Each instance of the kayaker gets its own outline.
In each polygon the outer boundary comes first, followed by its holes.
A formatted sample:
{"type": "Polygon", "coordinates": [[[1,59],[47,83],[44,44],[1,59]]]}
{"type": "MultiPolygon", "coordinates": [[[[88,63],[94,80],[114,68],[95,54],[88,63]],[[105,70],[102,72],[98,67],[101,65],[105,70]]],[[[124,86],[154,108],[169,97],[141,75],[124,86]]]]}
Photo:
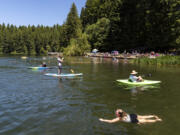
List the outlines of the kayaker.
{"type": "Polygon", "coordinates": [[[45,67],[47,66],[45,62],[44,61],[42,65],[40,66],[45,67]]]}
{"type": "Polygon", "coordinates": [[[58,56],[57,58],[58,64],[58,74],[61,74],[62,68],[62,63],[64,59],[62,56],[58,56]]]}
{"type": "Polygon", "coordinates": [[[111,120],[100,118],[99,120],[103,122],[111,123],[122,122],[120,121],[124,122],[131,123],[139,124],[152,123],[159,121],[161,121],[163,120],[158,117],[159,116],[153,115],[145,115],[129,114],[127,113],[121,109],[117,109],[115,113],[116,114],[116,118],[115,118],[111,120]]]}
{"type": "Polygon", "coordinates": [[[140,76],[137,77],[136,75],[139,73],[134,70],[131,71],[133,72],[131,72],[129,77],[129,81],[136,82],[142,82],[143,80],[144,79],[140,76]]]}

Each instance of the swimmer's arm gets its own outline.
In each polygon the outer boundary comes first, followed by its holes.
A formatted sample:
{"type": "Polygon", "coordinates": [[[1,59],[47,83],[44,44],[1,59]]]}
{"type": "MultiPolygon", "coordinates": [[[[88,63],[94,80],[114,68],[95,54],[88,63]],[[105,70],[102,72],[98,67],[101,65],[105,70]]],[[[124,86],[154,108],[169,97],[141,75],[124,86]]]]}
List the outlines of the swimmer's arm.
{"type": "Polygon", "coordinates": [[[121,120],[119,118],[115,118],[111,120],[107,120],[107,119],[100,118],[99,120],[103,122],[111,123],[115,123],[119,121],[121,120]]]}

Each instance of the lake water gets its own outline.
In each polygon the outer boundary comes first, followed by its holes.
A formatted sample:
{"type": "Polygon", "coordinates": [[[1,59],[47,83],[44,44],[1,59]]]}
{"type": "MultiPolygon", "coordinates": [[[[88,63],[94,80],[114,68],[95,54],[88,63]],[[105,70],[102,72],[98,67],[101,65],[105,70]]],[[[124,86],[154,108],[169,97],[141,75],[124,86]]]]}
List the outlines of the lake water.
{"type": "Polygon", "coordinates": [[[0,57],[0,134],[5,135],[90,135],[171,135],[178,135],[180,131],[179,127],[180,123],[180,67],[167,67],[145,66],[140,66],[129,64],[128,61],[113,61],[110,59],[88,58],[80,57],[66,57],[63,65],[63,73],[70,73],[71,68],[76,73],[83,73],[83,77],[64,78],[60,78],[45,76],[44,73],[57,73],[57,62],[55,58],[49,57],[31,57],[25,60],[21,59],[21,57],[0,57]],[[97,119],[102,118],[111,119],[115,117],[114,111],[118,108],[121,108],[129,113],[135,113],[143,115],[152,114],[158,115],[164,121],[155,123],[140,125],[118,122],[120,123],[110,124],[101,122],[97,119]],[[152,80],[159,80],[163,82],[159,85],[148,87],[129,87],[121,85],[116,82],[117,79],[125,79],[133,69],[134,69],[147,79],[152,80]],[[28,69],[28,67],[40,65],[44,60],[52,69],[44,71],[37,71],[28,69]]]}

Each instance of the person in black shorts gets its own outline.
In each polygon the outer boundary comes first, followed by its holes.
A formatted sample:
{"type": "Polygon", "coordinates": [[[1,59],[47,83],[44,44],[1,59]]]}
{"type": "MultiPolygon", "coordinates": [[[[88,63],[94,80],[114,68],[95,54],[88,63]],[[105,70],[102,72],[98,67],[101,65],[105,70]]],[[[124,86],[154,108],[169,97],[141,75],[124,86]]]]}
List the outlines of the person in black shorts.
{"type": "Polygon", "coordinates": [[[116,118],[115,118],[111,120],[100,118],[99,120],[103,122],[112,123],[118,122],[120,121],[130,123],[142,124],[149,123],[153,123],[158,121],[162,121],[163,120],[158,117],[159,116],[153,115],[141,115],[133,114],[129,114],[125,112],[121,109],[117,109],[116,112],[116,118]]]}

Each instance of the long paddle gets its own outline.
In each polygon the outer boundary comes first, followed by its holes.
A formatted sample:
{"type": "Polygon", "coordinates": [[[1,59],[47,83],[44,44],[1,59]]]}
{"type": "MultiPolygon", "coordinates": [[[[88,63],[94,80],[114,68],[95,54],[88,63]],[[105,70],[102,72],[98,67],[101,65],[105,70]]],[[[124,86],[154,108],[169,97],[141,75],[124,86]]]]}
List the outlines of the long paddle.
{"type": "Polygon", "coordinates": [[[143,79],[145,77],[152,77],[152,74],[150,73],[146,74],[144,74],[142,75],[143,79]]]}

